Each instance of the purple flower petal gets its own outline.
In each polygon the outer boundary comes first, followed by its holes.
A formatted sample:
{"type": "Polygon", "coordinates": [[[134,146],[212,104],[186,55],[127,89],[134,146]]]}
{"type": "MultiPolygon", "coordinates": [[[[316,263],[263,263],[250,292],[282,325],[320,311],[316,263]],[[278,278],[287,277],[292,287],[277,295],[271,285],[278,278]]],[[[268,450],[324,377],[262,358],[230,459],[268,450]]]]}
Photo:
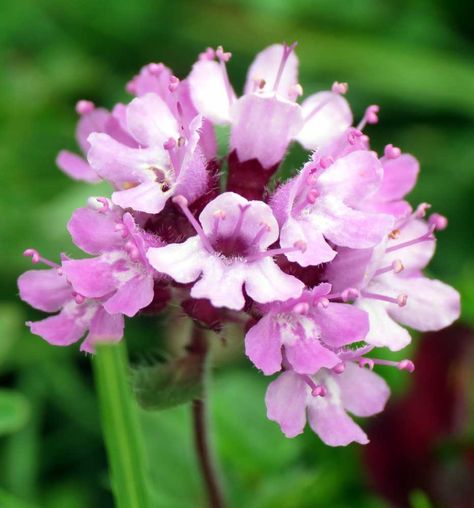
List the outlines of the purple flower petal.
{"type": "Polygon", "coordinates": [[[74,179],[74,180],[85,181],[89,183],[96,183],[101,181],[101,177],[95,172],[83,158],[67,150],[61,150],[56,159],[56,163],[59,168],[70,177],[74,179]]]}
{"type": "Polygon", "coordinates": [[[133,317],[138,311],[147,306],[152,302],[154,294],[153,285],[153,276],[140,274],[134,277],[117,289],[117,290],[104,304],[104,309],[110,314],[123,314],[129,317],[133,317]]]}
{"type": "Polygon", "coordinates": [[[58,275],[57,269],[49,269],[45,270],[31,270],[24,273],[18,278],[18,283],[20,298],[36,309],[48,312],[55,312],[62,308],[66,302],[72,298],[72,289],[64,275],[58,275]]]}
{"type": "Polygon", "coordinates": [[[116,289],[117,283],[113,275],[113,269],[111,265],[103,260],[101,256],[97,258],[74,260],[67,260],[63,262],[62,267],[65,275],[75,291],[81,295],[90,298],[96,298],[105,296],[116,289]]]}

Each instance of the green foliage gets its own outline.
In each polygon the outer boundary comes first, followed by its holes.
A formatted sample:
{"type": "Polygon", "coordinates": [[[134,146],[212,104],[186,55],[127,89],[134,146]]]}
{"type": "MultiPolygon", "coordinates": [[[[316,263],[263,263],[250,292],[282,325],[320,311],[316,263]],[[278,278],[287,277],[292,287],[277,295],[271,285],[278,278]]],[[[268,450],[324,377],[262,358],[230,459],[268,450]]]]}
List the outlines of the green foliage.
{"type": "Polygon", "coordinates": [[[26,398],[22,393],[11,390],[0,390],[0,436],[17,431],[23,427],[27,423],[30,413],[30,407],[26,398]]]}

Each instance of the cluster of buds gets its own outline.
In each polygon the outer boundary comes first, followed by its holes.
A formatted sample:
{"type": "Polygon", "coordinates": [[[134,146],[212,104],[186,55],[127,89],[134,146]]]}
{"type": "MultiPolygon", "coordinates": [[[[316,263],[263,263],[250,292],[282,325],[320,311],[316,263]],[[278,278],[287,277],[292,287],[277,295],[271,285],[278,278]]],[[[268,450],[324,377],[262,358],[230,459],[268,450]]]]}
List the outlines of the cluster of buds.
{"type": "Polygon", "coordinates": [[[459,294],[451,287],[422,275],[435,250],[435,232],[446,227],[448,221],[438,213],[427,216],[429,205],[424,203],[413,209],[404,197],[414,187],[419,169],[417,160],[389,143],[380,157],[371,147],[365,127],[378,122],[379,107],[371,104],[356,126],[346,96],[348,84],[335,82],[330,90],[319,92],[297,102],[304,91],[298,81],[298,62],[293,45],[276,44],[259,53],[249,69],[243,95],[238,98],[230,82],[226,67],[232,55],[220,48],[203,51],[187,77],[180,81],[164,64],[148,64],[126,86],[135,97],[127,104],[117,104],[111,112],[81,100],[76,108],[80,117],[76,133],[82,156],[63,150],[57,158],[58,167],[72,178],[92,183],[106,180],[113,187],[110,197],[91,197],[86,207],[75,210],[67,226],[74,243],[90,257],[74,260],[63,254],[58,265],[41,257],[33,248],[25,252],[35,263],[44,262],[48,269],[27,271],[19,279],[20,297],[35,308],[56,314],[41,321],[28,323],[32,332],[54,345],[67,346],[82,339],[81,350],[91,353],[100,341],[118,341],[123,337],[124,319],[144,311],[158,313],[178,304],[196,325],[221,333],[227,325],[239,323],[245,331],[245,354],[265,376],[279,374],[269,385],[265,400],[269,419],[276,421],[288,438],[301,433],[307,422],[325,443],[333,446],[369,442],[365,433],[348,415],[369,416],[382,410],[390,393],[386,382],[372,370],[376,364],[413,372],[411,360],[396,362],[376,358],[376,347],[399,351],[411,341],[405,326],[421,331],[438,330],[451,324],[459,315],[459,294]],[[299,142],[308,152],[307,163],[285,182],[274,178],[292,142],[299,142]],[[214,126],[230,125],[229,153],[218,157],[214,126]]]}

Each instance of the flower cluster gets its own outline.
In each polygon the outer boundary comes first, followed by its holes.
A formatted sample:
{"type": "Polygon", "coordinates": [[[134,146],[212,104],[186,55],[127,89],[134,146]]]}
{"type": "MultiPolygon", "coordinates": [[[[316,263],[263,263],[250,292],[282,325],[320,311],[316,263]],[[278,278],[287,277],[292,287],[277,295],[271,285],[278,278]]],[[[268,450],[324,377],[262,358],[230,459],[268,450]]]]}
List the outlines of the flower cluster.
{"type": "Polygon", "coordinates": [[[77,260],[62,255],[59,265],[45,259],[33,248],[26,251],[34,263],[44,262],[50,269],[28,271],[19,278],[20,297],[34,307],[56,315],[29,324],[31,331],[54,345],[69,345],[85,337],[80,349],[92,353],[97,342],[121,340],[125,316],[132,317],[141,311],[162,312],[170,303],[179,305],[197,325],[220,332],[227,323],[240,323],[246,328],[245,351],[251,362],[267,376],[279,373],[269,386],[266,395],[268,418],[277,422],[288,438],[301,433],[307,422],[326,444],[368,443],[367,435],[348,415],[369,416],[382,410],[390,393],[386,382],[372,371],[374,365],[391,365],[410,372],[415,368],[411,361],[392,362],[371,356],[374,348],[403,349],[410,341],[410,334],[402,325],[421,331],[438,330],[451,324],[459,315],[459,294],[452,288],[422,274],[434,252],[436,231],[446,228],[447,220],[439,214],[427,215],[429,205],[424,203],[413,209],[404,198],[415,184],[419,168],[417,160],[389,143],[380,157],[370,146],[365,127],[378,121],[378,106],[369,106],[357,126],[346,98],[348,84],[336,82],[328,89],[298,101],[304,91],[298,81],[298,62],[293,45],[276,44],[259,53],[249,69],[243,95],[238,98],[226,72],[231,54],[220,48],[203,51],[186,79],[180,80],[163,64],[148,64],[126,86],[133,99],[108,111],[81,100],[76,108],[80,117],[76,133],[82,156],[62,150],[56,164],[72,178],[89,182],[108,181],[113,189],[109,197],[91,197],[86,207],[75,211],[67,226],[74,243],[91,257],[77,260]],[[285,182],[274,178],[292,142],[300,143],[308,152],[307,163],[285,182]],[[214,126],[230,125],[229,154],[218,157],[214,126]]]}

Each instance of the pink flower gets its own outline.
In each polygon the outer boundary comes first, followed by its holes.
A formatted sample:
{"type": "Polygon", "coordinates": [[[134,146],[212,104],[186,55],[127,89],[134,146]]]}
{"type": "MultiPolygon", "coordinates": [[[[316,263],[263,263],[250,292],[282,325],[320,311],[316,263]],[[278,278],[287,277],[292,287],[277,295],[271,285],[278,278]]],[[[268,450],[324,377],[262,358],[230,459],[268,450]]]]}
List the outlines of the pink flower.
{"type": "Polygon", "coordinates": [[[451,287],[439,281],[424,277],[422,271],[433,256],[435,244],[433,234],[433,228],[415,216],[407,220],[374,250],[360,250],[340,249],[336,258],[328,267],[325,275],[332,284],[335,291],[343,291],[348,288],[356,288],[358,295],[354,305],[368,313],[370,321],[370,330],[366,338],[367,343],[377,346],[386,346],[392,350],[398,350],[406,346],[411,340],[408,331],[396,323],[403,324],[420,331],[436,331],[450,325],[460,316],[460,300],[459,293],[451,287]]]}
{"type": "Polygon", "coordinates": [[[249,201],[239,195],[227,192],[222,194],[209,203],[200,214],[198,223],[189,211],[186,200],[180,196],[174,199],[181,208],[195,228],[198,234],[179,244],[173,244],[148,250],[148,258],[152,266],[159,272],[169,275],[177,282],[187,284],[198,280],[191,289],[191,298],[208,298],[213,306],[239,310],[243,308],[245,303],[243,286],[250,297],[260,303],[264,303],[298,297],[305,286],[299,280],[282,272],[271,257],[289,250],[299,250],[305,247],[301,244],[285,249],[266,250],[278,240],[278,225],[269,206],[259,201],[249,201]]]}
{"type": "Polygon", "coordinates": [[[290,370],[283,373],[269,385],[265,398],[268,418],[278,423],[286,437],[294,437],[303,432],[307,419],[312,429],[328,446],[345,446],[353,442],[364,444],[368,443],[368,438],[361,428],[349,417],[347,411],[359,417],[373,416],[383,410],[390,393],[389,388],[383,379],[370,370],[364,369],[351,362],[347,362],[343,373],[335,373],[324,368],[313,376],[300,375],[290,370]]]}
{"type": "Polygon", "coordinates": [[[133,138],[138,147],[131,147],[122,143],[105,133],[93,133],[87,138],[91,146],[88,155],[88,159],[91,166],[102,178],[113,183],[118,190],[111,195],[113,203],[122,207],[149,213],[160,213],[169,198],[177,194],[185,195],[188,200],[192,201],[204,193],[208,185],[205,159],[198,144],[202,119],[198,115],[188,124],[180,124],[180,119],[175,117],[165,102],[156,94],[150,93],[131,101],[124,112],[127,130],[133,138]]]}
{"type": "Polygon", "coordinates": [[[382,181],[383,171],[376,155],[372,152],[359,150],[348,154],[332,163],[326,159],[320,159],[316,156],[304,166],[300,174],[278,189],[270,201],[281,228],[280,244],[284,248],[301,239],[307,243],[307,249],[303,252],[291,252],[286,255],[290,261],[295,261],[302,266],[316,265],[330,261],[336,256],[336,252],[327,241],[337,245],[360,249],[374,246],[379,243],[393,226],[394,219],[386,214],[361,211],[361,204],[377,191],[382,181]]]}
{"type": "Polygon", "coordinates": [[[103,341],[118,341],[123,337],[124,320],[121,314],[112,315],[106,312],[100,302],[96,300],[82,298],[75,293],[63,274],[58,274],[58,268],[43,270],[31,270],[24,273],[18,278],[18,285],[21,299],[37,309],[47,312],[59,312],[58,314],[36,322],[28,322],[31,332],[40,336],[52,345],[61,346],[68,346],[80,340],[88,330],[88,333],[80,348],[83,351],[92,352],[96,343],[103,341]]]}
{"type": "Polygon", "coordinates": [[[290,46],[276,44],[266,48],[257,55],[248,72],[243,96],[238,100],[227,76],[226,63],[232,55],[219,48],[215,51],[210,48],[203,54],[193,68],[189,78],[192,99],[198,111],[205,117],[217,124],[232,124],[231,142],[231,150],[236,150],[240,163],[256,158],[264,169],[270,169],[281,161],[289,144],[294,139],[298,139],[307,149],[330,143],[348,129],[352,122],[352,116],[349,106],[339,93],[324,92],[308,97],[300,107],[295,101],[303,92],[298,82],[298,61],[294,51],[296,44],[290,46]]]}
{"type": "Polygon", "coordinates": [[[146,257],[146,251],[149,246],[160,244],[157,240],[148,236],[137,227],[132,216],[111,205],[108,201],[103,198],[101,209],[82,208],[75,211],[68,225],[74,243],[86,252],[98,257],[76,260],[68,259],[63,261],[62,270],[76,292],[86,298],[100,298],[105,309],[109,314],[124,314],[132,317],[141,309],[150,304],[154,295],[154,273],[146,257]]]}
{"type": "Polygon", "coordinates": [[[282,303],[277,303],[266,306],[266,313],[247,333],[245,339],[246,353],[256,367],[262,370],[265,375],[270,375],[280,370],[283,362],[287,363],[298,374],[314,374],[323,367],[332,368],[341,362],[337,353],[338,349],[348,344],[363,340],[369,330],[367,314],[348,304],[330,302],[327,298],[331,290],[330,284],[323,283],[312,290],[304,291],[301,297],[282,303]]]}

